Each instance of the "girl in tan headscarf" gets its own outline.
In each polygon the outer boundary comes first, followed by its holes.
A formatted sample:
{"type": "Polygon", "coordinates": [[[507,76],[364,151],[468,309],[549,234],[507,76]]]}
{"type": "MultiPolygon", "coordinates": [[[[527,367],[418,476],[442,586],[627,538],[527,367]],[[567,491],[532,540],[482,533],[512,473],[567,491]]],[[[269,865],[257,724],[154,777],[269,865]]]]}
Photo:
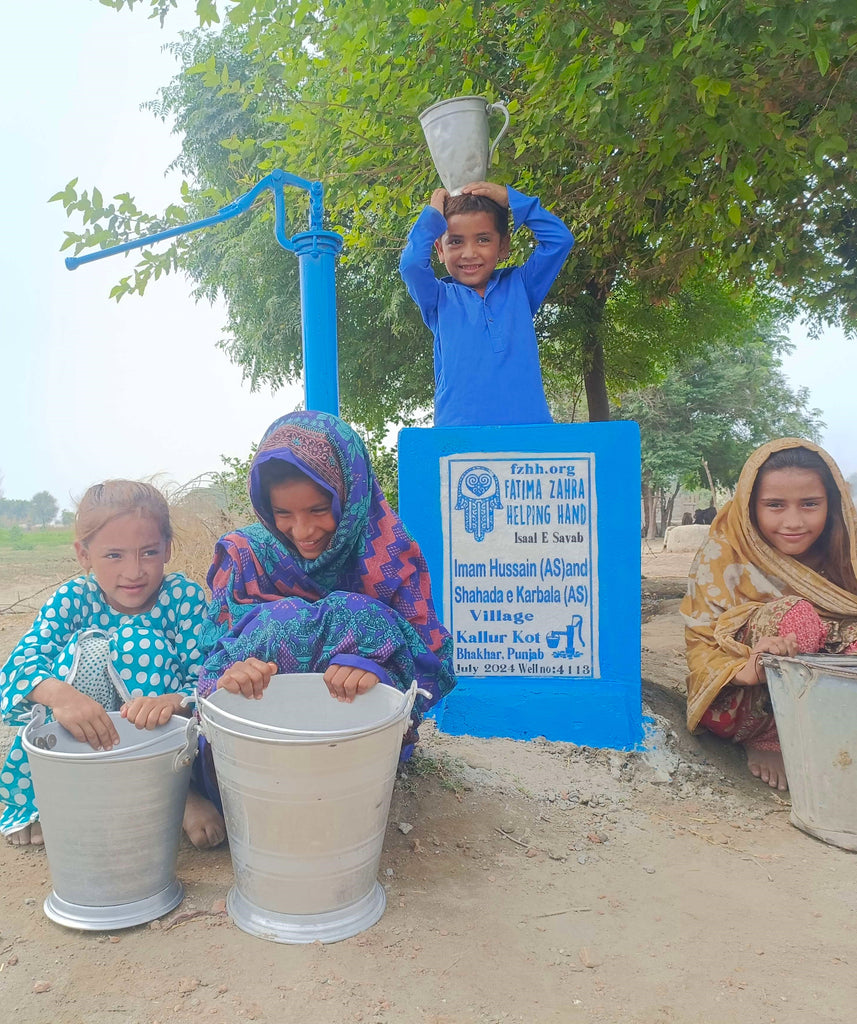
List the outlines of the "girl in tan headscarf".
{"type": "Polygon", "coordinates": [[[760,447],[749,458],[740,476],[733,499],[718,513],[690,571],[688,592],[680,608],[686,627],[688,675],[688,729],[704,728],[746,746],[750,771],[774,788],[787,789],[784,766],[760,654],[794,656],[799,653],[857,653],[857,513],[848,487],[834,461],[823,449],[803,439],[783,438],[760,447]]]}

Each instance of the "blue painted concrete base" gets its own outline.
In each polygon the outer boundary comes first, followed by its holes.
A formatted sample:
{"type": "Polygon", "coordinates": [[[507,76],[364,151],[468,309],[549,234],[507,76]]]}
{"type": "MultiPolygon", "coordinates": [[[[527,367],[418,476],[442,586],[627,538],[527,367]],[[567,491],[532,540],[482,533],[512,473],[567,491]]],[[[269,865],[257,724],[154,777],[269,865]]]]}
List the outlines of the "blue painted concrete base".
{"type": "Polygon", "coordinates": [[[549,740],[570,742],[580,745],[624,750],[639,749],[643,742],[643,725],[639,695],[637,688],[619,685],[611,688],[602,681],[585,681],[570,683],[525,683],[518,680],[485,680],[460,678],[455,690],[432,713],[440,730],[453,735],[469,735],[487,738],[500,736],[523,740],[543,737],[549,740]]]}
{"type": "Polygon", "coordinates": [[[449,733],[529,739],[538,736],[590,746],[632,749],[643,743],[640,665],[640,452],[638,425],[628,422],[529,426],[405,429],[399,433],[399,513],[421,547],[429,565],[436,608],[453,635],[458,685],[435,712],[439,728],[449,733]]]}

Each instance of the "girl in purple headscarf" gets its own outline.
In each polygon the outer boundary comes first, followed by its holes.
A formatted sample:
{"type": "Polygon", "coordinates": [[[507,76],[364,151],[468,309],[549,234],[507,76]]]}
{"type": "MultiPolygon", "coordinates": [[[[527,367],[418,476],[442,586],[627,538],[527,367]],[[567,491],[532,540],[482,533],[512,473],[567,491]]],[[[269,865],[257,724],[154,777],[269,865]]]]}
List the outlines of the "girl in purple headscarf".
{"type": "MultiPolygon", "coordinates": [[[[199,691],[204,696],[218,686],[258,698],[275,672],[321,672],[332,696],[346,702],[380,682],[405,691],[414,679],[432,696],[417,698],[415,720],[456,685],[451,665],[452,639],[435,614],[427,566],[420,549],[386,501],[374,476],[364,444],[352,429],[331,414],[307,411],[285,415],[269,427],[250,466],[249,491],[259,523],[229,534],[219,540],[208,579],[212,595],[203,643],[210,652],[200,676],[199,691]]],[[[411,753],[416,730],[407,736],[403,754],[411,753]]]]}

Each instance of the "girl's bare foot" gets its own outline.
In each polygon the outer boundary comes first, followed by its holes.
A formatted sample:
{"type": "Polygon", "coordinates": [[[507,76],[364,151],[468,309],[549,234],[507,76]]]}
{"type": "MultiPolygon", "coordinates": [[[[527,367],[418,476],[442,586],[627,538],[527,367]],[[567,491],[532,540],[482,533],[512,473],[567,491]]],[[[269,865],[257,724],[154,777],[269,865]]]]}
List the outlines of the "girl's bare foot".
{"type": "Polygon", "coordinates": [[[772,788],[783,791],[787,790],[788,786],[783,757],[781,751],[764,750],[754,747],[749,743],[745,743],[749,769],[752,775],[764,782],[772,788]]]}
{"type": "Polygon", "coordinates": [[[183,819],[183,829],[193,845],[199,849],[209,849],[220,845],[226,837],[226,832],[224,819],[211,802],[191,786],[188,792],[183,819]]]}
{"type": "Polygon", "coordinates": [[[44,844],[43,835],[41,826],[37,821],[7,835],[7,841],[14,846],[22,846],[33,845],[40,846],[44,844]]]}

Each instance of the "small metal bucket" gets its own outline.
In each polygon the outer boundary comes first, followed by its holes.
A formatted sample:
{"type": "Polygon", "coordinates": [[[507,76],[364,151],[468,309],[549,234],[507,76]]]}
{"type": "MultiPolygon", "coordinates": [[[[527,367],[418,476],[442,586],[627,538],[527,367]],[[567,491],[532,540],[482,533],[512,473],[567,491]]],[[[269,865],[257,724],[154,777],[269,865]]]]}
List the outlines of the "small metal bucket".
{"type": "Polygon", "coordinates": [[[384,913],[386,897],[377,875],[401,743],[417,691],[415,682],[407,694],[380,683],[348,704],[332,699],[320,674],[285,674],[274,676],[258,702],[220,689],[199,701],[203,733],[211,743],[236,881],[227,896],[227,908],[236,926],[251,934],[280,943],[333,942],[350,937],[373,925],[384,913]]]}
{"type": "Polygon", "coordinates": [[[433,161],[444,186],[451,195],[457,195],[462,187],[472,182],[485,180],[495,149],[507,130],[510,119],[507,108],[500,102],[489,104],[484,97],[466,96],[439,101],[423,111],[419,117],[433,161]],[[504,114],[504,125],[492,143],[489,138],[489,115],[496,110],[504,114]]]}
{"type": "Polygon", "coordinates": [[[121,741],[109,751],[96,751],[87,743],[78,741],[56,721],[45,724],[45,709],[37,704],[21,739],[29,761],[53,886],[44,904],[45,915],[63,926],[86,930],[112,930],[146,923],[168,912],[181,902],[184,890],[175,873],[183,813],[197,741],[197,720],[176,717],[152,730],[141,731],[116,712],[108,712],[121,741]]]}
{"type": "Polygon", "coordinates": [[[831,844],[857,852],[857,695],[857,656],[806,655],[790,658],[766,654],[762,656],[781,745],[792,803],[791,822],[799,828],[831,844]]]}

